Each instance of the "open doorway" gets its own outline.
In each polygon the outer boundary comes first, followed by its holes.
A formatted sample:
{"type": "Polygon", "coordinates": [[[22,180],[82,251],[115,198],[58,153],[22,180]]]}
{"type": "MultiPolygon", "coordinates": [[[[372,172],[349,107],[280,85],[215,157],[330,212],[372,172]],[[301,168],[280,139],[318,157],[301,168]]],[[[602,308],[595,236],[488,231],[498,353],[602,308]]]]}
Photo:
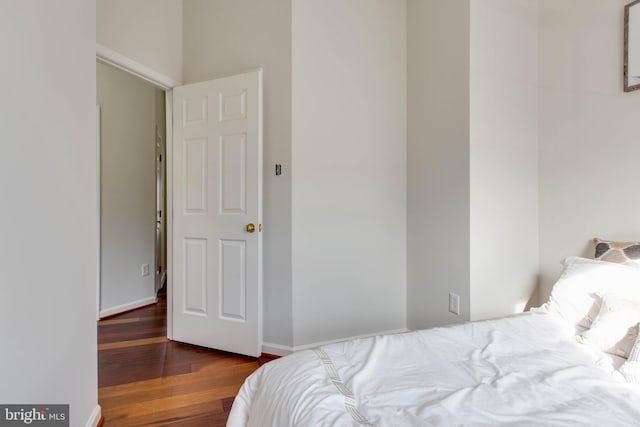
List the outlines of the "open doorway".
{"type": "Polygon", "coordinates": [[[156,302],[158,293],[166,282],[167,251],[166,196],[166,120],[165,91],[129,73],[98,61],[96,67],[97,86],[96,90],[100,127],[99,132],[100,174],[99,178],[100,206],[99,318],[105,318],[156,302]]]}
{"type": "MultiPolygon", "coordinates": [[[[134,62],[98,50],[98,89],[98,101],[103,104],[120,91],[125,100],[114,107],[102,109],[102,139],[112,130],[116,136],[99,150],[102,155],[101,167],[107,169],[109,164],[121,191],[113,191],[103,182],[101,186],[101,222],[100,319],[157,302],[154,292],[167,281],[166,339],[253,356],[260,356],[262,341],[261,239],[262,220],[262,69],[256,69],[186,85],[158,80],[157,74],[134,62]],[[148,234],[146,216],[142,220],[134,215],[148,210],[147,195],[152,193],[166,194],[166,201],[152,200],[152,234],[148,234]],[[112,144],[123,151],[130,150],[142,140],[152,142],[154,155],[141,156],[134,150],[127,154],[108,152],[112,144]],[[147,118],[137,117],[154,104],[155,116],[165,120],[163,138],[161,120],[152,121],[154,132],[150,139],[146,133],[150,128],[147,118]],[[114,84],[101,82],[100,72],[114,75],[128,87],[119,91],[114,84]],[[141,102],[127,97],[138,90],[154,93],[153,102],[141,102]],[[153,173],[153,188],[140,189],[138,174],[146,175],[150,169],[153,173]],[[144,123],[144,135],[125,142],[131,133],[122,130],[136,127],[144,123]],[[133,252],[140,242],[149,243],[148,236],[153,236],[152,248],[141,255],[133,252]],[[107,109],[122,121],[109,126],[107,109]],[[113,268],[113,258],[123,263],[113,268]],[[132,236],[144,229],[144,235],[132,236]],[[128,293],[129,301],[120,298],[128,293]],[[180,213],[177,222],[173,212],[180,213]],[[114,305],[114,294],[120,299],[114,305]],[[146,277],[155,272],[158,277],[146,277]],[[142,288],[147,295],[139,295],[142,288]]],[[[107,172],[103,171],[101,177],[104,182],[107,172]]]]}

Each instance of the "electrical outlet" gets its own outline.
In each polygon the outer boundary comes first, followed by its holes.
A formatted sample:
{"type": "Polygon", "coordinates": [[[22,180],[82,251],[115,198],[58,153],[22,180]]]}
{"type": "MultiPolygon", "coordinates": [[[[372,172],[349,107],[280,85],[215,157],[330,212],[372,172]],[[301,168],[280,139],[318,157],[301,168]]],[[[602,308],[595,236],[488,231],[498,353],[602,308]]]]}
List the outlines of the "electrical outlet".
{"type": "Polygon", "coordinates": [[[454,314],[459,315],[460,313],[460,296],[454,293],[449,293],[449,311],[454,314]]]}
{"type": "Polygon", "coordinates": [[[142,264],[141,267],[141,275],[144,276],[148,276],[149,274],[149,264],[142,264]]]}

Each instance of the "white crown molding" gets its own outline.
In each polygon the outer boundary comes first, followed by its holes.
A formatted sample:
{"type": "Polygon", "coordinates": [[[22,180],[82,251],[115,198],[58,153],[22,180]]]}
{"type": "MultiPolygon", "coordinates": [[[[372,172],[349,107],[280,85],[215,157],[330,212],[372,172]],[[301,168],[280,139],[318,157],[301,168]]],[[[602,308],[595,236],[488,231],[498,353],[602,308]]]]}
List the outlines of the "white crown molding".
{"type": "Polygon", "coordinates": [[[125,71],[138,77],[164,90],[169,90],[182,84],[182,83],[160,73],[121,54],[100,44],[96,44],[96,58],[100,61],[125,71]]]}

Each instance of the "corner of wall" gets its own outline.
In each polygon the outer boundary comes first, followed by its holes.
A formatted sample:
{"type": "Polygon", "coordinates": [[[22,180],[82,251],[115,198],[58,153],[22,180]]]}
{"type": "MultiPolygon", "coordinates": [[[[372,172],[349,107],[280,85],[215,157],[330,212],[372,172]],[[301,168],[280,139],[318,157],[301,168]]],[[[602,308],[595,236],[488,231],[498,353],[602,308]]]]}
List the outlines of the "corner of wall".
{"type": "Polygon", "coordinates": [[[408,1],[407,38],[408,75],[407,88],[407,213],[409,233],[407,237],[407,324],[412,329],[429,327],[468,320],[469,314],[469,194],[469,81],[470,5],[469,0],[463,2],[421,1],[408,1]],[[461,296],[461,316],[456,316],[448,312],[448,292],[453,292],[461,296]],[[442,40],[447,40],[446,49],[442,46],[442,40]]]}

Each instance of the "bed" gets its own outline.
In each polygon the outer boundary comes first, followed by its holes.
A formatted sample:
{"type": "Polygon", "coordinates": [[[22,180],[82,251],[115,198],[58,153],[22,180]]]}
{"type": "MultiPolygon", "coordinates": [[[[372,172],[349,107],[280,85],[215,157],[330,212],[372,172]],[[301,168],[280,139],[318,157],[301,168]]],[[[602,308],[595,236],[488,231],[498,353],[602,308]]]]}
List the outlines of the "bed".
{"type": "Polygon", "coordinates": [[[640,278],[640,269],[625,265],[581,258],[569,258],[548,302],[537,310],[502,318],[392,335],[385,335],[333,344],[298,352],[266,364],[247,378],[235,399],[228,421],[229,427],[270,426],[492,426],[499,425],[522,426],[640,426],[640,386],[637,382],[640,362],[640,340],[637,335],[640,317],[640,278]]]}

